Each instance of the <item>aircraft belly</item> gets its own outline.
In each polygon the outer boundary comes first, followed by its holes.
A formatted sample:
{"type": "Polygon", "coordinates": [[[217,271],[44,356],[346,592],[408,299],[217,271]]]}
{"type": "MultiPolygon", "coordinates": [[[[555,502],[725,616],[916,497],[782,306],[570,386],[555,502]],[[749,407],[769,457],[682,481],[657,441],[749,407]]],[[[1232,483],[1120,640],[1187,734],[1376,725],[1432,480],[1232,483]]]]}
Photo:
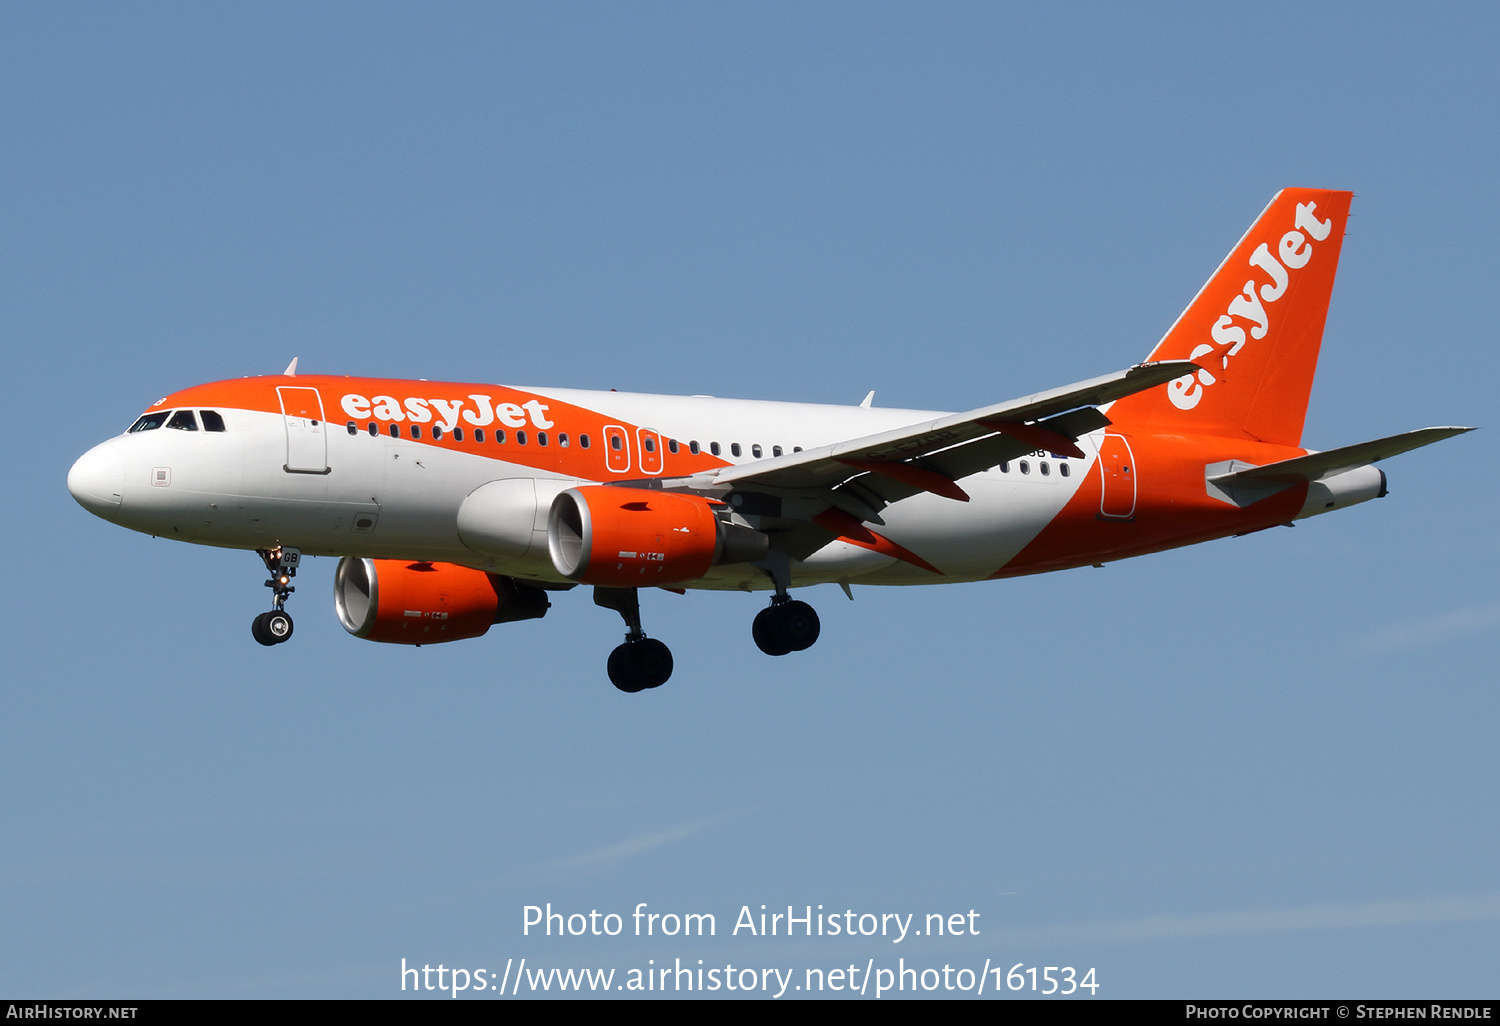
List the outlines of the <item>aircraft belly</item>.
{"type": "Polygon", "coordinates": [[[847,542],[835,540],[802,561],[794,573],[794,577],[801,576],[823,579],[840,579],[857,577],[885,568],[896,562],[895,557],[851,544],[847,542]]]}
{"type": "Polygon", "coordinates": [[[892,505],[882,513],[887,525],[877,531],[939,569],[943,577],[910,562],[898,561],[865,577],[864,584],[944,583],[957,579],[982,578],[1008,562],[1029,543],[1060,513],[1086,476],[1088,463],[1073,460],[1069,477],[1020,475],[1015,465],[1007,475],[995,470],[967,478],[960,482],[972,501],[964,503],[925,493],[892,505]]]}

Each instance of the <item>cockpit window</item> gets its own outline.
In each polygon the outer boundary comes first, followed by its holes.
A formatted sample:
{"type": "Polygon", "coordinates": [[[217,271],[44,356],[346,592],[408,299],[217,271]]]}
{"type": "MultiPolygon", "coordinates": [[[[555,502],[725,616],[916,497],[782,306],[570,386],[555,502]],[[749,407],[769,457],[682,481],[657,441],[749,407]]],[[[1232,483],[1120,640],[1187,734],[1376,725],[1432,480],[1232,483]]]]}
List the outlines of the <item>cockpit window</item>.
{"type": "Polygon", "coordinates": [[[167,424],[168,428],[181,430],[192,431],[198,430],[197,423],[192,410],[180,410],[173,414],[167,424]]]}
{"type": "Polygon", "coordinates": [[[223,432],[226,430],[224,420],[219,412],[211,410],[200,410],[199,414],[202,420],[204,430],[211,432],[223,432]]]}
{"type": "Polygon", "coordinates": [[[169,410],[143,415],[129,429],[128,433],[132,433],[157,429],[165,422],[170,414],[169,410]]]}

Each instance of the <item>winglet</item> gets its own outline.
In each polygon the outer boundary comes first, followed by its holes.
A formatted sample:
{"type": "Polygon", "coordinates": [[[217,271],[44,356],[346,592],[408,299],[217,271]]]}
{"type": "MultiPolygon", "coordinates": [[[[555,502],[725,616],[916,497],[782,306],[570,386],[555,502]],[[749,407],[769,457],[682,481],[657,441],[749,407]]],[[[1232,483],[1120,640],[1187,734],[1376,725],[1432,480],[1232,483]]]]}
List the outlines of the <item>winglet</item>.
{"type": "Polygon", "coordinates": [[[859,404],[861,408],[867,409],[871,408],[872,402],[876,391],[872,390],[866,395],[863,401],[859,404]]]}
{"type": "Polygon", "coordinates": [[[298,362],[298,358],[294,357],[288,365],[284,372],[284,376],[295,377],[298,362]]]}

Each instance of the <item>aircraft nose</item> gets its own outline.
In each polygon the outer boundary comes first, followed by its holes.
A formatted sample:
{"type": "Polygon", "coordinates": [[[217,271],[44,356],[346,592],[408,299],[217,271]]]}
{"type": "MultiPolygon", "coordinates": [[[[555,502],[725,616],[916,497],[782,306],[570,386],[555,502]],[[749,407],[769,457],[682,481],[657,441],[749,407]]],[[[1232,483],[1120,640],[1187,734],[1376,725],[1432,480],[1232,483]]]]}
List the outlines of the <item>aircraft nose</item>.
{"type": "Polygon", "coordinates": [[[83,454],[70,469],[67,480],[68,488],[75,500],[89,512],[105,517],[118,510],[122,501],[125,475],[125,456],[119,449],[109,443],[101,443],[83,454]]]}

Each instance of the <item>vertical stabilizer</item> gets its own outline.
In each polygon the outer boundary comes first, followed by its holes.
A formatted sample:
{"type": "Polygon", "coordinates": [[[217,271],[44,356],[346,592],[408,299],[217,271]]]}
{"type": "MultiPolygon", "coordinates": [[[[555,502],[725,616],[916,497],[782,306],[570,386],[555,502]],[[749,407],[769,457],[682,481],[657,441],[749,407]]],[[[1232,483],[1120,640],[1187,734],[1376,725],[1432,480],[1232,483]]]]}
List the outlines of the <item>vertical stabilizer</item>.
{"type": "Polygon", "coordinates": [[[1352,193],[1309,189],[1284,189],[1275,198],[1152,352],[1150,360],[1188,359],[1203,369],[1160,388],[1123,398],[1110,409],[1110,418],[1120,425],[1149,424],[1153,429],[1245,436],[1272,443],[1299,445],[1352,193]]]}

